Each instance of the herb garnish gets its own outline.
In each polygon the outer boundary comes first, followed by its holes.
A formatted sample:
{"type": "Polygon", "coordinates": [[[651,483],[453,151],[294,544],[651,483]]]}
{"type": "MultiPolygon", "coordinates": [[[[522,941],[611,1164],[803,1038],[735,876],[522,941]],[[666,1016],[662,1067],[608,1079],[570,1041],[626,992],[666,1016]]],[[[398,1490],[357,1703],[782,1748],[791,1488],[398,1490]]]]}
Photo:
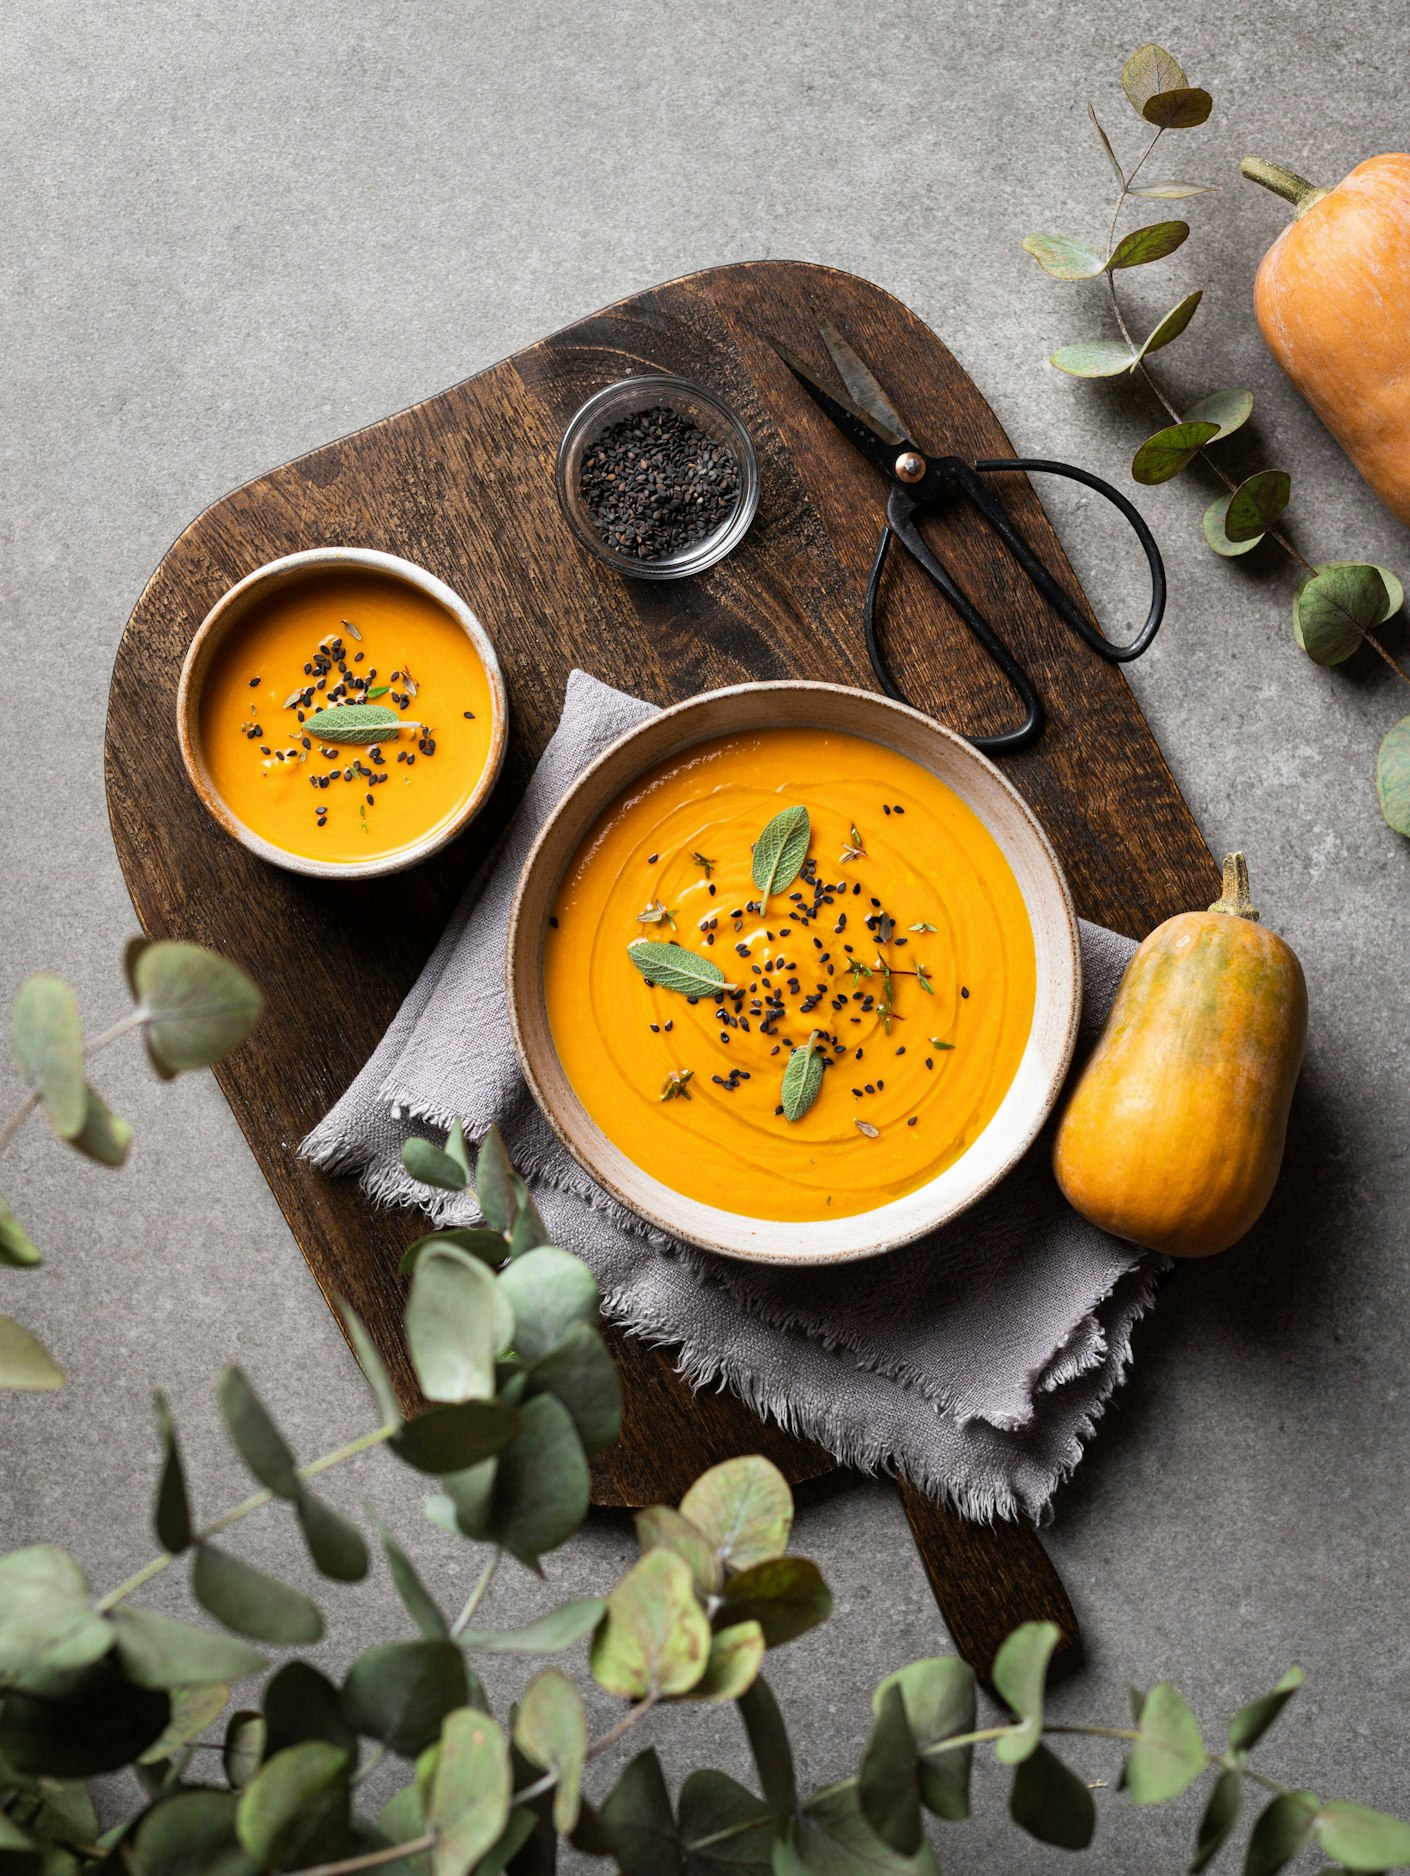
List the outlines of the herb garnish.
{"type": "Polygon", "coordinates": [[[708,882],[717,863],[696,850],[692,855],[693,862],[703,869],[708,882]]]}
{"type": "Polygon", "coordinates": [[[859,859],[867,857],[857,825],[853,823],[850,827],[850,845],[844,846],[840,855],[839,863],[844,864],[859,859]]]}
{"type": "Polygon", "coordinates": [[[665,942],[642,938],[634,941],[627,948],[632,961],[649,983],[691,997],[710,996],[718,990],[731,988],[718,965],[673,941],[665,942]]]}
{"type": "Polygon", "coordinates": [[[675,917],[658,897],[652,900],[637,916],[638,922],[651,924],[660,923],[668,924],[672,930],[676,929],[675,917]]]}
{"type": "Polygon", "coordinates": [[[801,1119],[812,1106],[821,1088],[824,1074],[824,1061],[815,1051],[820,1032],[813,1030],[806,1044],[792,1051],[783,1076],[780,1098],[785,1116],[791,1123],[801,1119]]]}
{"type": "Polygon", "coordinates": [[[693,1078],[694,1070],[688,1068],[672,1071],[665,1080],[659,1100],[665,1102],[675,1099],[690,1099],[688,1084],[693,1078]]]}
{"type": "Polygon", "coordinates": [[[858,1131],[868,1138],[879,1138],[880,1129],[871,1123],[857,1118],[854,1123],[858,1131]]]}
{"type": "Polygon", "coordinates": [[[933,933],[938,929],[935,925],[927,921],[920,921],[907,927],[910,933],[933,933]]]}
{"type": "Polygon", "coordinates": [[[780,811],[767,823],[754,845],[751,870],[753,881],[765,904],[772,894],[786,890],[796,879],[806,859],[811,828],[808,809],[803,804],[780,811]]]}
{"type": "Polygon", "coordinates": [[[925,968],[917,963],[916,975],[920,988],[927,994],[934,995],[933,987],[926,974],[925,968]]]}

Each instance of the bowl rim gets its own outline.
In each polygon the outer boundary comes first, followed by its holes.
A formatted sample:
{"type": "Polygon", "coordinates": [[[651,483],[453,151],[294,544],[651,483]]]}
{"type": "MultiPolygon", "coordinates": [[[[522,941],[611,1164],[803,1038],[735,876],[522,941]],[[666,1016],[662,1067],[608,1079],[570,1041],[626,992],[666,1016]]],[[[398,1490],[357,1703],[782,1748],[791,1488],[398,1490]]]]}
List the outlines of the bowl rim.
{"type": "MultiPolygon", "coordinates": [[[[576,776],[539,828],[520,871],[509,910],[505,951],[505,994],[511,1033],[520,1067],[541,1115],[580,1168],[628,1211],[670,1237],[740,1261],[806,1267],[857,1261],[898,1249],[946,1225],[979,1202],[1013,1170],[1037,1140],[1057,1103],[1075,1052],[1082,1001],[1082,964],[1077,916],[1062,865],[1036,813],[1008,777],[967,739],[918,710],[877,693],[817,680],[795,679],[753,682],[709,691],[657,711],[616,739],[576,776]],[[868,1223],[896,1205],[906,1205],[954,1171],[989,1132],[1022,1073],[1023,1061],[995,1115],[961,1156],[932,1181],[901,1199],[842,1219],[793,1224],[775,1220],[757,1220],[684,1198],[636,1165],[611,1142],[563,1075],[564,1084],[588,1137],[631,1166],[648,1187],[721,1223],[721,1236],[736,1227],[732,1242],[704,1233],[622,1191],[612,1176],[580,1150],[536,1071],[521,1017],[521,1001],[536,989],[522,982],[518,966],[525,902],[543,853],[583,788],[634,741],[671,722],[730,699],[798,692],[821,694],[895,714],[951,746],[1007,796],[1033,845],[1053,895],[1046,910],[1060,914],[1062,943],[1056,947],[1057,993],[1067,995],[1059,1039],[1039,1094],[1000,1162],[986,1175],[924,1217],[882,1237],[868,1236],[868,1223]],[[805,1235],[820,1228],[838,1237],[846,1226],[859,1241],[815,1250],[778,1250],[743,1241],[744,1228],[752,1226],[762,1233],[805,1235]]],[[[1037,942],[1034,904],[1019,884],[1037,942]]],[[[703,742],[730,731],[711,728],[698,738],[703,742]]],[[[1035,997],[1035,1019],[1023,1056],[1032,1046],[1039,1010],[1035,997]]],[[[653,757],[642,763],[637,775],[662,757],[653,757]]],[[[844,731],[875,742],[865,731],[844,731]]],[[[533,960],[541,966],[542,939],[533,960]]]]}
{"type": "Polygon", "coordinates": [[[502,669],[491,638],[469,603],[439,577],[414,562],[373,548],[323,546],[283,555],[252,570],[224,592],[207,613],[187,646],[178,683],[176,706],[178,742],[185,772],[203,806],[225,833],[260,858],[289,871],[321,879],[365,879],[403,871],[438,852],[458,836],[484,805],[498,778],[507,749],[508,699],[502,669]],[[204,764],[197,727],[206,666],[229,629],[236,625],[262,588],[278,586],[320,569],[367,569],[416,588],[447,611],[472,642],[486,669],[491,696],[490,746],[481,774],[460,807],[445,821],[409,845],[364,861],[322,860],[289,852],[248,826],[233,812],[217,789],[204,764]]]}

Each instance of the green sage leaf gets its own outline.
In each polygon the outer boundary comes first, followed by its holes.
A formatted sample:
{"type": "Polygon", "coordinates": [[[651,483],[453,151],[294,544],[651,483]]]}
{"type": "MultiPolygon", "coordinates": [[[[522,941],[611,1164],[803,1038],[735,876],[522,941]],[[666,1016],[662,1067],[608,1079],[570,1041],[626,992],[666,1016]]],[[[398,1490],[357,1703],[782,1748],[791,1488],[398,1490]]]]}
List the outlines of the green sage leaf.
{"type": "Polygon", "coordinates": [[[1383,1871],[1410,1863],[1410,1824],[1393,1816],[1359,1804],[1342,1801],[1329,1801],[1322,1806],[1316,1817],[1314,1828],[1322,1849],[1351,1871],[1383,1871]]]}
{"type": "Polygon", "coordinates": [[[515,1335],[516,1327],[511,1294],[479,1258],[448,1243],[427,1251],[417,1262],[405,1314],[405,1327],[412,1360],[423,1392],[430,1401],[453,1403],[494,1398],[496,1358],[515,1335]]]}
{"type": "Polygon", "coordinates": [[[324,743],[360,745],[374,744],[397,732],[407,721],[398,710],[379,704],[350,704],[326,707],[310,715],[302,725],[303,733],[324,743]]]}
{"type": "Polygon", "coordinates": [[[1225,558],[1237,557],[1250,551],[1257,546],[1263,537],[1259,534],[1243,542],[1231,542],[1224,530],[1224,520],[1232,496],[1231,492],[1219,497],[1207,508],[1203,516],[1202,529],[1206,544],[1215,552],[1225,558]]]}
{"type": "Polygon", "coordinates": [[[1111,377],[1129,372],[1137,362],[1137,356],[1124,341],[1100,339],[1065,346],[1049,356],[1049,363],[1068,375],[1084,378],[1111,377]]]}
{"type": "Polygon", "coordinates": [[[1178,220],[1170,220],[1139,228],[1127,234],[1117,243],[1107,264],[1113,271],[1147,264],[1165,258],[1183,245],[1190,232],[1188,223],[1178,220]]]}
{"type": "Polygon", "coordinates": [[[1157,93],[1148,100],[1142,108],[1142,115],[1146,120],[1164,129],[1184,129],[1197,127],[1207,121],[1213,108],[1212,96],[1202,88],[1182,86],[1157,93]]]}
{"type": "Polygon", "coordinates": [[[936,1751],[942,1741],[974,1730],[976,1707],[976,1688],[973,1670],[957,1656],[931,1658],[913,1663],[882,1680],[873,1698],[874,1712],[891,1687],[899,1688],[919,1761],[919,1786],[922,1803],[936,1815],[949,1821],[959,1821],[969,1815],[968,1790],[973,1747],[969,1745],[936,1751]]]}
{"type": "Polygon", "coordinates": [[[599,1317],[599,1291],[591,1272],[578,1256],[555,1247],[544,1245],[510,1262],[493,1286],[503,1295],[512,1311],[512,1333],[517,1354],[532,1362],[558,1346],[574,1328],[582,1324],[595,1331],[599,1317]]]}
{"type": "Polygon", "coordinates": [[[1316,1794],[1310,1791],[1298,1791],[1275,1797],[1260,1814],[1256,1821],[1247,1848],[1243,1876],[1274,1876],[1296,1857],[1310,1840],[1319,1804],[1316,1794]]]}
{"type": "Polygon", "coordinates": [[[197,944],[163,941],[149,944],[136,957],[132,973],[150,1057],[159,1074],[166,1076],[216,1063],[247,1038],[262,1012],[262,997],[250,978],[234,964],[197,944]]]}
{"type": "Polygon", "coordinates": [[[1106,263],[1102,254],[1083,243],[1062,235],[1039,232],[1026,235],[1021,244],[1052,277],[1065,280],[1081,280],[1095,277],[1104,271],[1106,263]]]}
{"type": "Polygon", "coordinates": [[[0,1199],[0,1266],[14,1268],[31,1268],[42,1264],[43,1258],[15,1215],[4,1202],[0,1199]]]}
{"type": "Polygon", "coordinates": [[[393,1583],[404,1606],[423,1636],[429,1639],[446,1639],[449,1635],[449,1623],[439,1606],[424,1585],[411,1559],[383,1521],[369,1508],[369,1515],[379,1534],[393,1583]]]}
{"type": "Polygon", "coordinates": [[[1240,1707],[1230,1722],[1229,1741],[1231,1749],[1247,1751],[1253,1748],[1278,1718],[1283,1708],[1303,1684],[1304,1676],[1299,1666],[1292,1666],[1270,1693],[1240,1707]]]}
{"type": "Polygon", "coordinates": [[[111,1614],[117,1651],[129,1679],[138,1686],[165,1689],[238,1680],[268,1665],[265,1657],[239,1640],[207,1631],[147,1609],[121,1604],[111,1614]]]}
{"type": "Polygon", "coordinates": [[[606,1610],[606,1604],[601,1598],[589,1597],[568,1602],[520,1627],[504,1630],[464,1629],[459,1636],[460,1646],[471,1652],[540,1654],[561,1652],[574,1645],[597,1626],[606,1610]]]}
{"type": "Polygon", "coordinates": [[[816,1048],[818,1032],[814,1030],[805,1045],[792,1050],[783,1075],[780,1099],[787,1121],[795,1122],[803,1117],[814,1103],[821,1089],[824,1076],[824,1063],[816,1048]]]}
{"type": "Polygon", "coordinates": [[[1136,1804],[1162,1803],[1178,1795],[1206,1768],[1207,1760],[1197,1722],[1188,1705],[1169,1682],[1158,1683],[1145,1698],[1139,1725],[1140,1736],[1132,1747],[1125,1766],[1126,1784],[1136,1804]]]}
{"type": "Polygon", "coordinates": [[[766,1646],[764,1631],[757,1620],[747,1619],[722,1628],[712,1635],[705,1672],[688,1697],[708,1704],[740,1699],[755,1679],[762,1665],[766,1646]]]}
{"type": "Polygon", "coordinates": [[[1051,1657],[1061,1638],[1061,1631],[1052,1622],[1028,1622],[1011,1632],[999,1648],[993,1667],[993,1686],[1021,1724],[1018,1731],[1000,1737],[995,1746],[996,1757],[1003,1763],[1018,1764],[1035,1750],[1041,1734],[1046,1676],[1051,1657]]]}
{"type": "Polygon", "coordinates": [[[573,1682],[552,1666],[537,1674],[523,1693],[514,1722],[513,1739],[520,1750],[538,1769],[555,1774],[551,1813],[554,1829],[561,1835],[568,1835],[577,1825],[581,1794],[581,1782],[588,1742],[587,1725],[582,1703],[573,1682]]]}
{"type": "Polygon", "coordinates": [[[1238,1821],[1242,1806],[1243,1783],[1242,1772],[1229,1766],[1222,1770],[1212,1790],[1200,1822],[1194,1858],[1189,1866],[1189,1876],[1199,1876],[1229,1837],[1238,1821]]]}
{"type": "Polygon", "coordinates": [[[322,1636],[322,1619],[316,1606],[300,1592],[268,1576],[236,1556],[204,1542],[198,1548],[192,1574],[192,1592],[207,1611],[228,1628],[249,1638],[285,1645],[316,1641],[322,1636]]]}
{"type": "Polygon", "coordinates": [[[88,1157],[107,1166],[120,1167],[126,1160],[134,1131],[129,1123],[112,1112],[90,1085],[85,1085],[85,1112],[82,1127],[69,1143],[88,1157]]]}
{"type": "Polygon", "coordinates": [[[1291,494],[1291,477],[1283,470],[1267,470],[1256,473],[1241,483],[1231,496],[1223,516],[1224,534],[1234,543],[1255,539],[1275,524],[1286,508],[1291,494]]]}
{"type": "Polygon", "coordinates": [[[908,1856],[915,1854],[924,1839],[915,1747],[899,1685],[892,1683],[880,1697],[877,1715],[863,1758],[858,1779],[858,1795],[861,1812],[872,1830],[892,1849],[908,1856]]]}
{"type": "Polygon", "coordinates": [[[806,859],[811,830],[809,813],[805,805],[797,805],[780,811],[767,823],[754,844],[751,865],[751,876],[765,906],[772,895],[787,890],[798,876],[806,859]]]}
{"type": "Polygon", "coordinates": [[[1381,812],[1387,824],[1398,833],[1410,837],[1410,715],[1394,724],[1383,739],[1378,753],[1376,783],[1381,812]]]}
{"type": "Polygon", "coordinates": [[[62,1139],[74,1140],[85,1124],[87,1105],[82,1024],[75,995],[67,983],[49,972],[31,974],[22,982],[13,1009],[11,1036],[15,1062],[28,1087],[39,1097],[54,1133],[62,1139]]]}
{"type": "Polygon", "coordinates": [[[1165,482],[1182,472],[1202,447],[1218,435],[1218,426],[1212,422],[1186,421],[1159,431],[1141,445],[1132,461],[1131,472],[1136,482],[1150,486],[1165,482]]]}
{"type": "Polygon", "coordinates": [[[468,1684],[465,1664],[459,1648],[449,1639],[424,1639],[373,1647],[361,1655],[349,1671],[341,1689],[340,1706],[345,1721],[358,1734],[375,1738],[403,1757],[414,1757],[436,1741],[447,1716],[467,1704],[468,1684]]]}
{"type": "Polygon", "coordinates": [[[781,1646],[826,1621],[832,1610],[832,1596],[816,1564],[802,1557],[779,1556],[762,1561],[731,1575],[726,1582],[721,1620],[732,1622],[754,1619],[760,1623],[768,1648],[781,1646]]]}
{"type": "Polygon", "coordinates": [[[709,1626],[694,1593],[689,1569],[682,1559],[667,1550],[652,1550],[632,1567],[608,1596],[606,1613],[595,1635],[590,1657],[593,1676],[606,1691],[631,1699],[689,1693],[705,1672],[711,1640],[709,1626]]]}
{"type": "Polygon", "coordinates": [[[419,1471],[439,1476],[459,1472],[481,1463],[508,1447],[520,1428],[520,1417],[514,1409],[494,1400],[434,1405],[406,1420],[388,1445],[399,1458],[419,1471]]]}
{"type": "Polygon", "coordinates": [[[1143,357],[1166,346],[1181,335],[1188,326],[1194,315],[1202,298],[1202,290],[1196,290],[1182,299],[1160,321],[1140,348],[1139,356],[1143,357]]]}
{"type": "Polygon", "coordinates": [[[294,1456],[263,1405],[237,1365],[224,1369],[217,1382],[217,1400],[233,1442],[253,1476],[277,1497],[291,1501],[298,1497],[300,1486],[294,1456]]]}
{"type": "Polygon", "coordinates": [[[1187,87],[1187,75],[1176,59],[1165,49],[1153,43],[1147,43],[1138,48],[1126,62],[1121,75],[1122,89],[1137,115],[1143,115],[1147,101],[1163,92],[1187,87]]]}
{"type": "Polygon", "coordinates": [[[1331,666],[1343,661],[1360,648],[1366,633],[1395,615],[1404,603],[1404,592],[1399,579],[1389,570],[1370,563],[1324,563],[1298,585],[1293,602],[1293,626],[1295,641],[1318,665],[1331,666]]]}
{"type": "Polygon", "coordinates": [[[188,1495],[174,1421],[164,1395],[159,1390],[154,1397],[154,1409],[163,1450],[162,1465],[153,1513],[154,1528],[158,1541],[169,1554],[178,1555],[188,1547],[192,1538],[192,1524],[188,1495]]]}
{"type": "Polygon", "coordinates": [[[723,1568],[713,1544],[698,1528],[677,1511],[665,1506],[654,1506],[638,1512],[634,1521],[637,1537],[643,1554],[655,1548],[669,1549],[680,1555],[690,1568],[697,1593],[703,1600],[718,1592],[723,1582],[723,1568]]]}
{"type": "Polygon", "coordinates": [[[1095,1830],[1095,1806],[1089,1786],[1040,1741],[1029,1755],[1016,1765],[1009,1806],[1014,1822],[1039,1841],[1072,1851],[1086,1849],[1095,1830]]]}
{"type": "Polygon", "coordinates": [[[1252,393],[1242,388],[1212,392],[1199,400],[1184,414],[1183,423],[1206,422],[1216,424],[1218,432],[1216,440],[1222,440],[1246,423],[1254,408],[1254,398],[1252,393]]]}
{"type": "Polygon", "coordinates": [[[404,1168],[415,1181],[442,1190],[460,1192],[464,1190],[467,1182],[461,1167],[453,1158],[426,1140],[414,1137],[404,1142],[401,1152],[401,1161],[404,1168]]]}
{"type": "Polygon", "coordinates": [[[494,1845],[508,1823],[511,1802],[512,1776],[508,1745],[493,1719],[473,1708],[467,1706],[451,1714],[445,1722],[427,1804],[427,1822],[436,1839],[431,1855],[432,1876],[467,1876],[477,1860],[494,1845]]]}
{"type": "Polygon", "coordinates": [[[64,1374],[38,1339],[14,1319],[0,1314],[0,1389],[27,1391],[46,1391],[64,1386],[64,1374]]]}
{"type": "Polygon", "coordinates": [[[674,941],[666,942],[639,938],[628,945],[628,954],[648,983],[693,998],[708,997],[727,983],[723,971],[711,960],[688,950],[674,941]]]}
{"type": "Polygon", "coordinates": [[[349,1754],[320,1740],[310,1740],[278,1752],[263,1765],[237,1800],[236,1825],[240,1843],[262,1870],[292,1869],[339,1855],[346,1848],[349,1787],[349,1754]]]}
{"type": "Polygon", "coordinates": [[[702,1532],[727,1570],[742,1570],[782,1555],[786,1549],[793,1521],[793,1497],[780,1470],[762,1456],[752,1455],[727,1460],[699,1475],[680,1503],[680,1514],[702,1532]]]}

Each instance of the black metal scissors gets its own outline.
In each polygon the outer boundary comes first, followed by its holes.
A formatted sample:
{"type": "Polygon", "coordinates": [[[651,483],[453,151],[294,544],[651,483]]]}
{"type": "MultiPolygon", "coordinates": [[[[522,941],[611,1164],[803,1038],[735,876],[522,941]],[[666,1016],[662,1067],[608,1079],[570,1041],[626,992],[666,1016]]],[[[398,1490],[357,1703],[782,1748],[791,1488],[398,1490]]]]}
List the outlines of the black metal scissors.
{"type": "Polygon", "coordinates": [[[877,634],[876,611],[883,570],[893,535],[923,568],[1015,690],[1026,711],[1022,724],[1001,733],[967,738],[977,749],[993,754],[1018,751],[1037,741],[1045,722],[1044,706],[1029,674],[940,563],[919,532],[918,517],[961,494],[984,516],[1037,590],[1100,657],[1114,663],[1129,663],[1148,649],[1161,623],[1166,599],[1165,573],[1158,547],[1143,518],[1128,499],[1104,480],[1078,467],[1053,460],[1002,458],[969,463],[955,456],[927,456],[919,448],[872,373],[833,325],[821,322],[818,329],[849,395],[826,391],[782,346],[773,346],[789,370],[840,431],[890,481],[886,516],[867,586],[864,607],[866,646],[873,670],[884,691],[899,702],[910,703],[886,663],[877,634]],[[1144,624],[1131,643],[1117,646],[1103,636],[1031,552],[983,477],[1016,471],[1058,474],[1093,489],[1117,508],[1131,526],[1145,553],[1152,580],[1151,604],[1144,624]]]}

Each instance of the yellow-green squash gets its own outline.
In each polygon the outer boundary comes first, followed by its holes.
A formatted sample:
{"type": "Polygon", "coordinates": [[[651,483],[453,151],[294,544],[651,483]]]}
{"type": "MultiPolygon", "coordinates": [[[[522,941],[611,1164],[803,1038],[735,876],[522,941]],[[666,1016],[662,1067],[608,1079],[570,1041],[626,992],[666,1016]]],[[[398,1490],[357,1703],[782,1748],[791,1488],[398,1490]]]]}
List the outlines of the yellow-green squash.
{"type": "Polygon", "coordinates": [[[1223,896],[1208,911],[1180,914],[1161,924],[1140,946],[1127,968],[1101,1037],[1067,1100],[1053,1147],[1056,1177],[1067,1199],[1088,1221],[1124,1239],[1180,1257],[1200,1257],[1225,1249],[1248,1232],[1268,1203],[1282,1161],[1288,1113],[1305,1046],[1308,996],[1299,960],[1284,940],[1263,928],[1250,902],[1244,855],[1225,857],[1223,896]]]}

